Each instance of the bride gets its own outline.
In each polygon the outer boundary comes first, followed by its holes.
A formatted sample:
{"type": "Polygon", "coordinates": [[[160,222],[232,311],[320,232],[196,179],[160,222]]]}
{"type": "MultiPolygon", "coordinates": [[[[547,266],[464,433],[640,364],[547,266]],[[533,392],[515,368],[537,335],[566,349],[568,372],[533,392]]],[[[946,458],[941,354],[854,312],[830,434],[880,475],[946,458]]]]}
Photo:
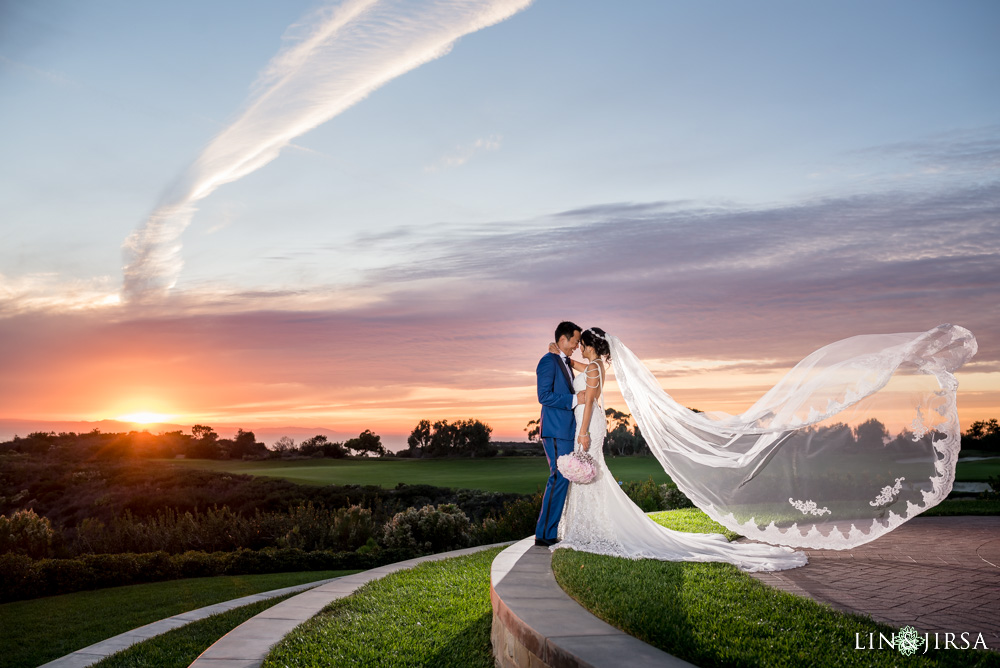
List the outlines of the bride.
{"type": "Polygon", "coordinates": [[[559,524],[560,542],[552,549],[565,548],[637,559],[729,562],[747,571],[782,570],[806,564],[805,554],[781,546],[845,549],[869,542],[943,500],[951,490],[960,442],[954,371],[976,354],[976,340],[968,330],[948,324],[922,333],[857,336],[825,346],[803,360],[746,412],[736,415],[691,412],[663,391],[655,377],[619,339],[595,327],[581,333],[584,363],[575,362],[574,390],[587,392],[575,411],[577,431],[576,447],[596,459],[598,474],[590,484],[572,483],[559,524]],[[695,534],[670,530],[652,521],[627,497],[603,463],[603,443],[607,430],[603,396],[607,365],[612,364],[617,384],[652,453],[679,487],[710,518],[747,537],[770,544],[730,543],[720,534],[695,534]]]}
{"type": "Polygon", "coordinates": [[[649,558],[670,561],[720,561],[732,563],[746,571],[769,571],[786,569],[804,565],[807,560],[804,554],[790,549],[765,545],[730,543],[723,534],[696,534],[673,531],[654,522],[626,495],[604,464],[603,444],[607,431],[603,394],[604,376],[610,356],[609,344],[603,329],[591,328],[582,333],[581,342],[584,363],[573,360],[574,370],[579,371],[574,378],[574,392],[586,391],[585,398],[574,410],[578,432],[575,449],[589,453],[597,464],[597,476],[588,484],[571,483],[559,527],[559,542],[550,549],[567,548],[634,559],[649,558]]]}

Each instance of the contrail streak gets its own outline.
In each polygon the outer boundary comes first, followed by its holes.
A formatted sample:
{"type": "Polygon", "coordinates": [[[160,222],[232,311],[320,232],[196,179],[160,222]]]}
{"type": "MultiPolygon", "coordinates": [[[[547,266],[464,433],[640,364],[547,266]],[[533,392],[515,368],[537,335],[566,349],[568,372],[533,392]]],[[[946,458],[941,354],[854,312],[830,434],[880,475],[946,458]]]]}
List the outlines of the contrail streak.
{"type": "Polygon", "coordinates": [[[161,201],[150,217],[126,239],[123,297],[129,303],[151,302],[165,296],[176,282],[183,265],[180,238],[196,211],[195,203],[211,194],[219,186],[239,179],[272,161],[293,139],[337,115],[389,81],[421,65],[448,53],[458,38],[504,20],[528,6],[532,0],[348,0],[333,7],[323,7],[292,27],[292,42],[277,53],[260,76],[238,118],[212,140],[161,201]]]}

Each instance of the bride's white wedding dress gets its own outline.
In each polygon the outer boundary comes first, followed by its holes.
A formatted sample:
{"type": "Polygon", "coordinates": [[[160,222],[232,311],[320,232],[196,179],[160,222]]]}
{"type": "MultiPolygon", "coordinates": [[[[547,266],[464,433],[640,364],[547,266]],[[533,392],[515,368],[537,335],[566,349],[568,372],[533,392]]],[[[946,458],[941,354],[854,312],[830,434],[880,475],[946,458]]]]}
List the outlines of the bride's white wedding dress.
{"type": "MultiPolygon", "coordinates": [[[[843,550],[872,541],[944,500],[951,490],[961,443],[955,371],[976,354],[977,342],[969,330],[946,323],[925,332],[856,336],[826,345],[802,360],[745,412],[735,415],[690,410],[664,392],[654,374],[615,336],[607,334],[616,383],[649,448],[677,486],[707,515],[738,534],[773,545],[843,550]]],[[[805,564],[805,556],[789,549],[749,543],[728,543],[723,536],[669,531],[653,522],[626,497],[604,464],[602,446],[607,431],[603,400],[594,409],[590,425],[592,444],[589,451],[599,464],[598,478],[588,485],[571,484],[559,530],[562,547],[631,558],[731,562],[746,570],[777,570],[805,564]]],[[[586,374],[581,373],[573,383],[578,391],[586,385],[586,374]]],[[[576,408],[577,420],[582,420],[583,407],[576,408]]]]}
{"type": "MultiPolygon", "coordinates": [[[[588,453],[595,459],[598,473],[595,479],[589,484],[571,483],[559,526],[559,542],[550,549],[569,548],[594,553],[637,559],[647,558],[668,561],[725,562],[731,563],[746,571],[772,571],[799,567],[807,562],[806,554],[786,548],[752,543],[731,543],[722,534],[699,534],[673,531],[654,522],[626,495],[605,465],[603,451],[607,427],[603,398],[603,377],[600,377],[601,393],[592,411],[590,426],[591,443],[588,453]]],[[[574,391],[586,390],[587,372],[580,372],[574,378],[574,391]]],[[[578,433],[583,420],[584,405],[580,403],[575,410],[578,433]]],[[[576,450],[583,449],[577,442],[576,450]]]]}

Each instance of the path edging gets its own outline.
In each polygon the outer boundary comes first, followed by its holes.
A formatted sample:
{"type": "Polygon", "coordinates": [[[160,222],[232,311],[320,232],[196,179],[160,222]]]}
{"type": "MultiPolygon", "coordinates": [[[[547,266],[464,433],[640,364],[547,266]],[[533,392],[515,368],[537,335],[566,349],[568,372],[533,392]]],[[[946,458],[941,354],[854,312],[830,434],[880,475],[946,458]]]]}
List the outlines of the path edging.
{"type": "Polygon", "coordinates": [[[224,612],[257,602],[316,587],[333,581],[338,578],[330,578],[277,589],[220,602],[182,613],[147,624],[95,643],[43,664],[38,668],[85,668],[113,654],[136,644],[196,621],[224,612]]]}
{"type": "Polygon", "coordinates": [[[512,545],[497,556],[491,565],[491,600],[493,608],[492,642],[495,662],[498,668],[620,668],[625,660],[630,668],[660,667],[677,668],[693,668],[693,664],[686,662],[621,631],[594,616],[565,593],[555,580],[551,567],[552,552],[547,548],[535,547],[533,536],[512,545]]]}
{"type": "Polygon", "coordinates": [[[365,584],[397,571],[408,569],[425,562],[440,560],[467,555],[491,548],[510,545],[510,542],[478,546],[401,561],[340,578],[283,601],[248,620],[228,633],[206,649],[188,668],[259,668],[270,651],[271,647],[298,626],[312,617],[333,601],[348,596],[365,584]]]}

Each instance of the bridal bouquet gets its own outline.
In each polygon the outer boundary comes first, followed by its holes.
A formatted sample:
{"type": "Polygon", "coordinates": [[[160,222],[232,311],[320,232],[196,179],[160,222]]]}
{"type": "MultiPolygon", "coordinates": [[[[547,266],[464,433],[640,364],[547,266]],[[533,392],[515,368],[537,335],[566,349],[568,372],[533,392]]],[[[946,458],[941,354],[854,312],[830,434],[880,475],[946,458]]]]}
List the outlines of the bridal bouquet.
{"type": "Polygon", "coordinates": [[[596,463],[592,456],[582,451],[577,451],[570,454],[560,456],[557,460],[557,467],[560,473],[571,482],[584,484],[592,482],[596,476],[597,472],[597,468],[596,463]]]}

